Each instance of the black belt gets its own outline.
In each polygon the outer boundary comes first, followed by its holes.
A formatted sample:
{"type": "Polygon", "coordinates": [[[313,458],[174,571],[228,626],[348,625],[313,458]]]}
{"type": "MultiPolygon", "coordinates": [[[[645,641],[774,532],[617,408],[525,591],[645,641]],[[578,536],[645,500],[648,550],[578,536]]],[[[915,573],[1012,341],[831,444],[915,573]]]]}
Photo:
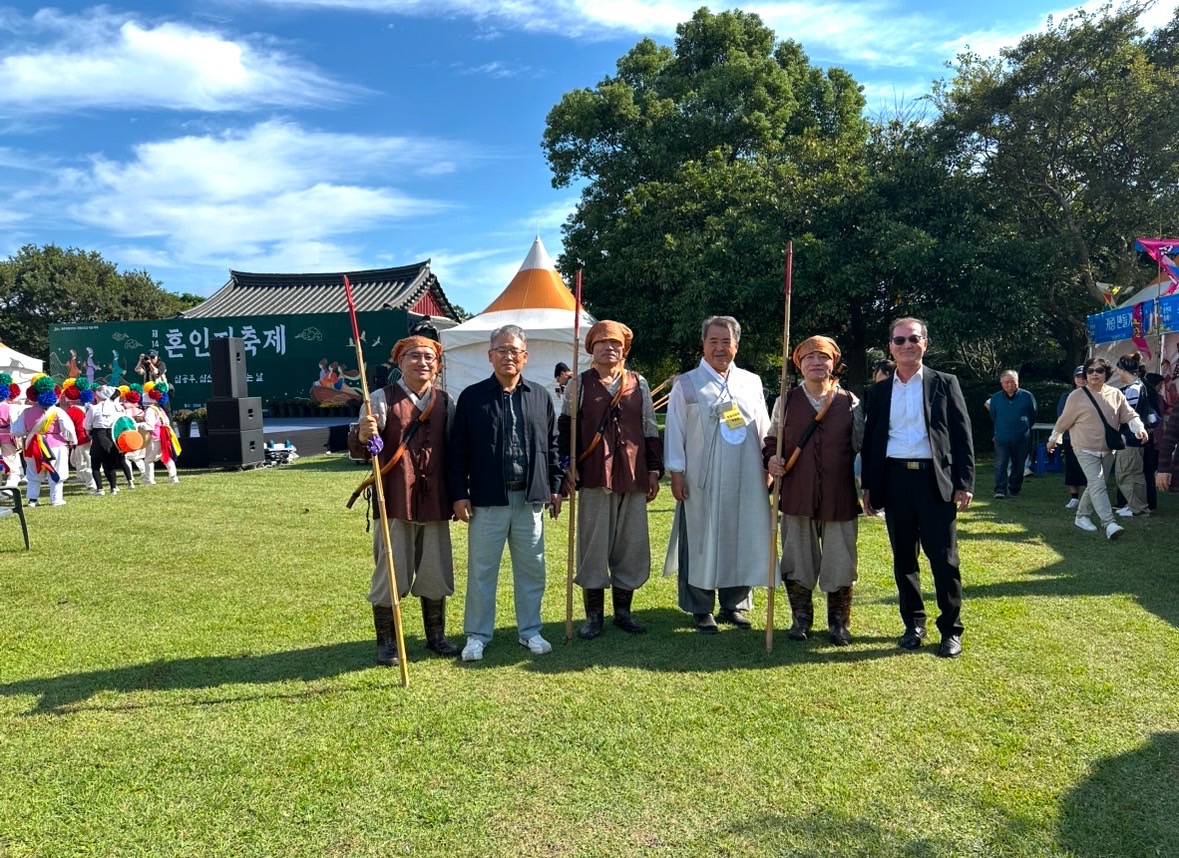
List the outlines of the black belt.
{"type": "Polygon", "coordinates": [[[526,483],[523,481],[510,481],[506,483],[506,488],[508,492],[523,491],[526,489],[526,483]]]}
{"type": "Polygon", "coordinates": [[[903,459],[889,458],[887,461],[889,465],[909,470],[922,470],[932,466],[932,461],[927,459],[903,459]]]}

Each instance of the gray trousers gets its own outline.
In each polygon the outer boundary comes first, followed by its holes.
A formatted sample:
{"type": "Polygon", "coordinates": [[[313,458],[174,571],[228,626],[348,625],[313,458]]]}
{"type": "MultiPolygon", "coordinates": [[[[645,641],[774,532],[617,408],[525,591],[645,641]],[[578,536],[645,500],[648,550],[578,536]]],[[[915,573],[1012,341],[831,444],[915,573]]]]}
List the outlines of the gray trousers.
{"type": "Polygon", "coordinates": [[[611,493],[604,488],[580,489],[577,529],[578,535],[578,564],[575,583],[586,589],[605,589],[614,586],[624,590],[637,590],[649,579],[651,563],[646,497],[644,492],[611,493]]]}
{"type": "Polygon", "coordinates": [[[857,542],[858,523],[856,519],[844,522],[824,522],[805,517],[783,515],[781,523],[782,554],[779,565],[782,581],[795,581],[808,590],[813,590],[820,583],[822,592],[829,593],[853,585],[857,578],[857,542]]]}
{"type": "Polygon", "coordinates": [[[1114,457],[1112,453],[1095,453],[1083,450],[1075,450],[1077,459],[1088,481],[1077,509],[1077,516],[1086,516],[1095,512],[1104,526],[1115,521],[1109,498],[1106,482],[1114,457]]]}
{"type": "MultiPolygon", "coordinates": [[[[389,525],[398,589],[399,599],[411,593],[416,596],[433,600],[441,599],[454,594],[454,575],[449,521],[419,523],[390,518],[389,525]]],[[[390,606],[392,602],[384,538],[379,519],[373,523],[374,531],[373,549],[374,569],[368,599],[374,605],[390,606]]]]}

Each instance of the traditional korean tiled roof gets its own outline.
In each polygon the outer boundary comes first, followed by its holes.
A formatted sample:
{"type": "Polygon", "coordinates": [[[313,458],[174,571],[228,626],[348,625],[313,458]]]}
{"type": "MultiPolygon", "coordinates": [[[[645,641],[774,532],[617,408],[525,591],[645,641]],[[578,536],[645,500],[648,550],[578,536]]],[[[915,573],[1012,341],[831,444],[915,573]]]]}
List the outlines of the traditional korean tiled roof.
{"type": "Polygon", "coordinates": [[[343,281],[344,274],[348,276],[358,311],[376,311],[390,308],[458,320],[458,315],[446,297],[437,278],[430,269],[430,260],[412,265],[350,272],[277,274],[230,271],[230,280],[206,301],[183,312],[185,318],[279,314],[334,313],[347,310],[343,281]]]}

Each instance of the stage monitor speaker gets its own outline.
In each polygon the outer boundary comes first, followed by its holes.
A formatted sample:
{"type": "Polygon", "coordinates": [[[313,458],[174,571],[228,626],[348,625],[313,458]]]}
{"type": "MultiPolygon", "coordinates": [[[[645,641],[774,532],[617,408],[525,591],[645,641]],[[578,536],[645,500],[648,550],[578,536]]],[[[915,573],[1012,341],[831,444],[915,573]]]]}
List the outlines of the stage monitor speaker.
{"type": "Polygon", "coordinates": [[[211,373],[213,397],[218,399],[225,398],[240,398],[247,397],[246,356],[243,339],[236,337],[221,337],[210,341],[209,347],[212,369],[211,373]]]}
{"type": "Polygon", "coordinates": [[[209,464],[211,468],[229,468],[258,465],[265,461],[264,434],[262,428],[243,432],[220,432],[210,431],[208,438],[209,464]]]}
{"type": "Polygon", "coordinates": [[[261,397],[241,397],[243,398],[211,399],[206,403],[207,415],[207,425],[209,432],[235,432],[263,429],[262,408],[261,397]]]}

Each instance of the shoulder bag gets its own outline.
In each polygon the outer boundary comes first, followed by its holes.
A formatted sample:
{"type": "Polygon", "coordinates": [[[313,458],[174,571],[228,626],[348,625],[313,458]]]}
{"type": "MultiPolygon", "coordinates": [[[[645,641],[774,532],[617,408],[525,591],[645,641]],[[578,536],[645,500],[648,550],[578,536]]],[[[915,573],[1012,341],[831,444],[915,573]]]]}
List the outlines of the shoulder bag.
{"type": "Polygon", "coordinates": [[[1111,451],[1125,449],[1125,440],[1119,431],[1110,426],[1091,391],[1086,387],[1081,389],[1083,389],[1096,410],[1101,420],[1104,427],[1106,444],[1111,451]]]}

